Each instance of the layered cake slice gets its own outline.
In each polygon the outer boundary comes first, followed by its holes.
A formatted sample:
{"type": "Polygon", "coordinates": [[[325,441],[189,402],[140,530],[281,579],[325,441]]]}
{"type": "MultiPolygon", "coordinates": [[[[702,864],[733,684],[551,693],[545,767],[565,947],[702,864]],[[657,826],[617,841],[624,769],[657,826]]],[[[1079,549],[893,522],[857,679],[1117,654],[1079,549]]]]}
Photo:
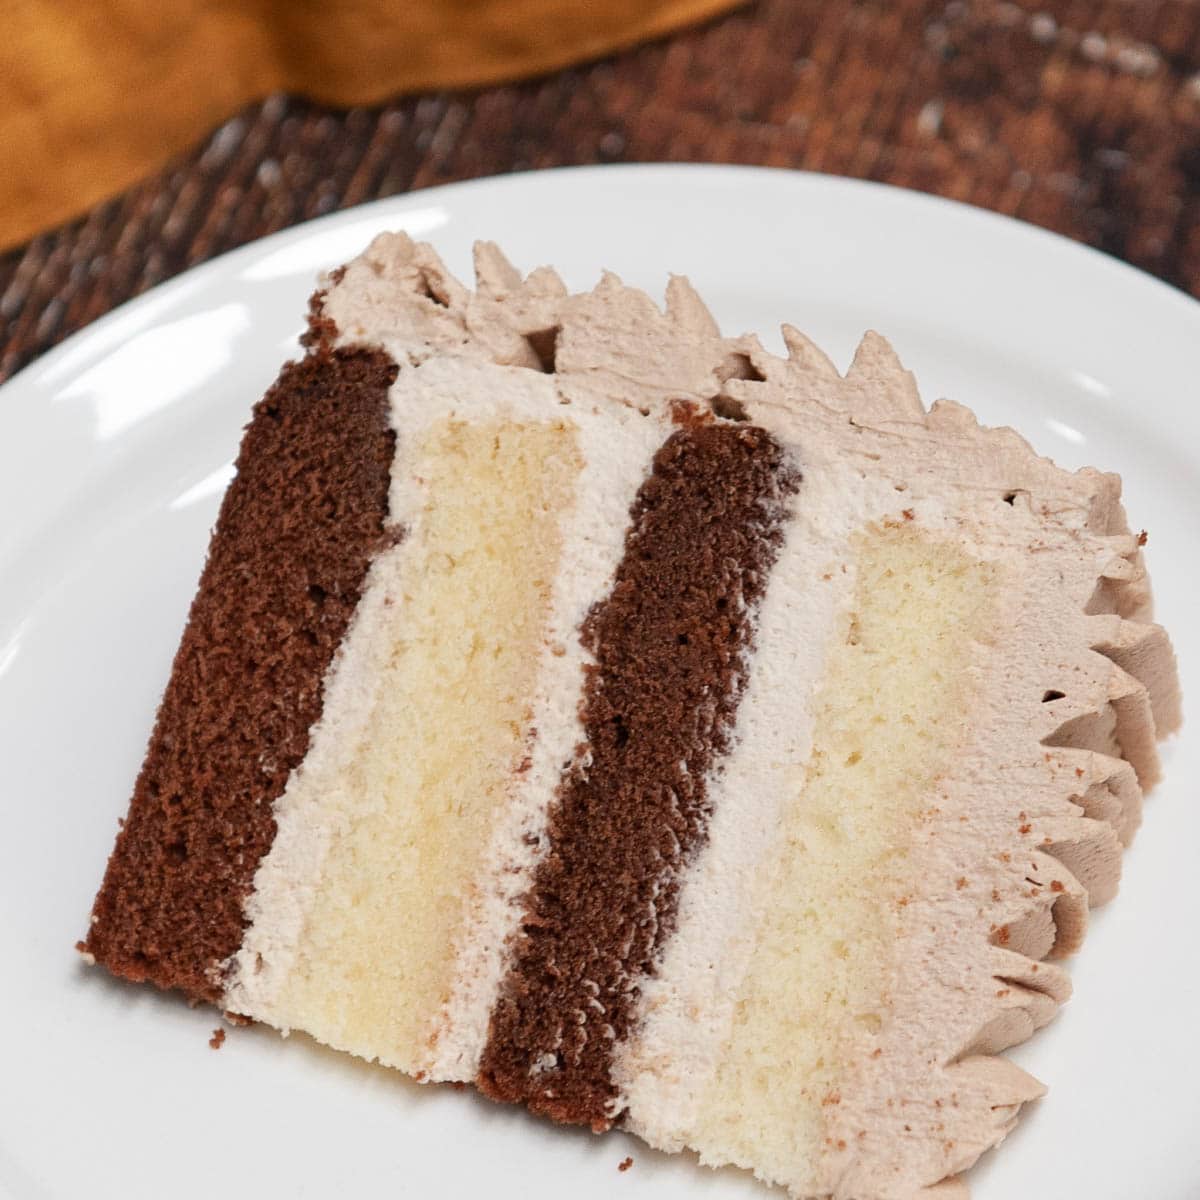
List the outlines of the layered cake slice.
{"type": "Polygon", "coordinates": [[[547,269],[523,278],[489,245],[478,247],[475,292],[455,281],[428,247],[388,234],[332,277],[313,303],[305,358],[286,367],[251,419],[135,792],[80,949],[107,968],[434,1081],[472,1081],[490,1096],[599,1131],[619,1122],[661,1149],[694,1148],[708,1165],[737,1164],[799,1196],[891,1200],[956,1193],[955,1177],[1004,1136],[1042,1086],[999,1054],[1050,1020],[1070,989],[1058,960],[1079,947],[1090,906],[1110,899],[1158,762],[1155,742],[1180,720],[1175,666],[1112,475],[1059,470],[1009,430],[983,430],[966,409],[941,401],[928,411],[885,341],[868,333],[844,378],[798,332],[785,328],[786,359],[767,354],[754,337],[725,339],[685,280],[671,280],[665,311],[612,277],[575,296],[547,269]]]}

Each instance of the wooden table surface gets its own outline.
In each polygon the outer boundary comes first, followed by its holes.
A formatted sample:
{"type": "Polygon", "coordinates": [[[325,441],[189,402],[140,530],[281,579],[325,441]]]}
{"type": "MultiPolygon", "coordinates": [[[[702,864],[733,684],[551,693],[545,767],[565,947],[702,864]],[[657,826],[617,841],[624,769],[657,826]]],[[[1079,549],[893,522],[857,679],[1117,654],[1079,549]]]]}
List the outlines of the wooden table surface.
{"type": "Polygon", "coordinates": [[[452,180],[557,165],[626,161],[700,161],[765,164],[845,174],[926,190],[1032,221],[1114,254],[1200,296],[1200,2],[1184,0],[762,0],[721,20],[601,62],[513,86],[406,98],[378,109],[335,111],[278,95],[241,112],[176,164],[68,225],[0,257],[0,381],[90,320],[191,265],[293,223],[358,203],[452,180]]]}

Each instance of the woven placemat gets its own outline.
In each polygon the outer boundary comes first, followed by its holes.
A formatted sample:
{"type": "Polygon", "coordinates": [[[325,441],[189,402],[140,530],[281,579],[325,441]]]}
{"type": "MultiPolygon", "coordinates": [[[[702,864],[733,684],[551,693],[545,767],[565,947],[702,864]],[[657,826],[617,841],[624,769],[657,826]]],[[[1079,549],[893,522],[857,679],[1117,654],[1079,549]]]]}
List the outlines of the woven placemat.
{"type": "Polygon", "coordinates": [[[290,224],[362,202],[448,181],[530,168],[614,161],[702,161],[777,165],[846,174],[925,190],[1027,219],[1112,253],[1200,296],[1200,5],[1193,0],[1048,0],[1038,3],[896,0],[766,0],[710,25],[596,64],[518,85],[405,99],[381,108],[337,112],[278,95],[245,110],[177,164],[74,222],[0,258],[0,380],[117,304],[198,262],[290,224]]]}

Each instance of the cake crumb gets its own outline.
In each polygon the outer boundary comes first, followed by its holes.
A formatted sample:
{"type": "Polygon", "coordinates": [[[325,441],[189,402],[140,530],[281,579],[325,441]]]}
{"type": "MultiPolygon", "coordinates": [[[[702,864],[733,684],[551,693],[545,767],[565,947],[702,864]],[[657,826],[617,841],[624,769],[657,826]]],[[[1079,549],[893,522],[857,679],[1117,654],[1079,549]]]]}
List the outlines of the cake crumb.
{"type": "Polygon", "coordinates": [[[212,1037],[208,1041],[209,1046],[214,1050],[220,1050],[226,1039],[226,1033],[225,1029],[219,1027],[213,1031],[212,1037]]]}
{"type": "Polygon", "coordinates": [[[1148,532],[1144,529],[1139,532],[1137,539],[1137,545],[1140,547],[1144,547],[1148,541],[1148,532]]]}
{"type": "Polygon", "coordinates": [[[968,885],[968,880],[964,877],[959,877],[956,883],[956,890],[964,890],[968,885]]]}
{"type": "Polygon", "coordinates": [[[1065,891],[1065,886],[1061,880],[1053,880],[1050,885],[1050,890],[1055,893],[1061,893],[1065,891]]]}
{"type": "Polygon", "coordinates": [[[634,1160],[631,1156],[628,1156],[619,1163],[617,1168],[619,1172],[624,1172],[629,1170],[633,1164],[634,1160]]]}

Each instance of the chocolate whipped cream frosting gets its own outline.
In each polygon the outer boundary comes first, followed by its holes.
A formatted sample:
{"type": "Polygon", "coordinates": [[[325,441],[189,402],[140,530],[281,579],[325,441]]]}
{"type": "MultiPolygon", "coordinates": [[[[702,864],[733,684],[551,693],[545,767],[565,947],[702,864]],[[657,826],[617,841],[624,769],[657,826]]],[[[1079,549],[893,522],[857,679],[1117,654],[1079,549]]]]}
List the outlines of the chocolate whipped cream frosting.
{"type": "Polygon", "coordinates": [[[1160,775],[1156,745],[1181,719],[1174,659],[1165,632],[1153,622],[1140,538],[1129,531],[1115,474],[1061,470],[1009,429],[987,429],[949,400],[927,407],[885,339],[868,332],[846,374],[788,325],[781,358],[750,336],[726,338],[684,278],[670,280],[664,308],[612,276],[576,295],[545,267],[523,278],[490,243],[477,246],[473,291],[453,277],[430,248],[393,233],[328,279],[314,301],[308,348],[255,409],[138,783],[83,948],[109,968],[434,1079],[463,1081],[563,1122],[627,1127],[661,1149],[695,1148],[708,1164],[737,1163],[800,1197],[949,1199],[966,1193],[960,1175],[1013,1128],[1021,1107],[1045,1088],[1002,1054],[1048,1022],[1071,992],[1059,960],[1080,947],[1091,907],[1112,899],[1146,791],[1160,775]],[[443,941],[445,982],[412,1038],[344,1019],[344,1001],[322,996],[322,923],[358,811],[348,780],[382,703],[379,665],[414,634],[412,570],[432,551],[433,446],[476,428],[544,434],[545,487],[561,477],[563,500],[536,513],[553,570],[518,602],[535,633],[511,760],[496,758],[496,793],[443,941]]]}

